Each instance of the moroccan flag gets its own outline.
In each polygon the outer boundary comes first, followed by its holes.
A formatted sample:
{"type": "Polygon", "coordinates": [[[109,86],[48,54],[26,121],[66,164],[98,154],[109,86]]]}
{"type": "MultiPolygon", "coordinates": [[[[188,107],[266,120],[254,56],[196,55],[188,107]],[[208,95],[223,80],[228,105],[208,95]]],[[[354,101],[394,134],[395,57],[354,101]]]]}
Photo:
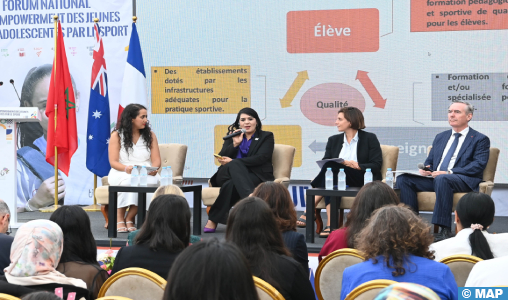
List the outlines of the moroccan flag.
{"type": "Polygon", "coordinates": [[[100,177],[107,176],[111,168],[108,156],[108,147],[110,136],[110,113],[108,87],[106,63],[104,57],[104,48],[98,24],[94,24],[95,44],[93,51],[93,60],[91,82],[91,89],[88,115],[87,136],[87,143],[86,166],[90,171],[100,177]]]}
{"type": "Polygon", "coordinates": [[[66,56],[62,31],[60,21],[58,21],[58,29],[55,56],[47,101],[47,107],[45,113],[49,120],[47,132],[47,138],[46,161],[55,166],[55,147],[57,148],[58,160],[58,168],[68,176],[72,156],[75,152],[78,146],[75,106],[75,98],[66,56]],[[56,130],[55,127],[55,108],[57,112],[56,119],[56,130]]]}
{"type": "Polygon", "coordinates": [[[129,104],[134,103],[138,103],[147,107],[147,100],[146,77],[140,43],[135,22],[132,25],[132,30],[129,44],[127,61],[124,73],[121,94],[121,98],[118,111],[118,122],[119,120],[124,108],[129,104]]]}

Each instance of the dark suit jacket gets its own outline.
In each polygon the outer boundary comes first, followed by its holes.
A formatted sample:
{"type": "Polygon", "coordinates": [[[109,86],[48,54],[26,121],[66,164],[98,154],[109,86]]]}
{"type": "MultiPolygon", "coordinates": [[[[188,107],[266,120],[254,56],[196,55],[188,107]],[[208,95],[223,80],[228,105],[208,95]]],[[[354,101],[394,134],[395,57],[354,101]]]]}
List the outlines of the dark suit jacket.
{"type": "MultiPolygon", "coordinates": [[[[373,174],[373,180],[381,180],[382,153],[379,142],[376,135],[362,130],[358,130],[358,136],[357,155],[358,163],[362,171],[366,171],[367,168],[370,168],[373,174]]],[[[326,151],[323,159],[338,158],[344,142],[344,133],[329,137],[326,147],[326,151]]]]}
{"type": "MultiPolygon", "coordinates": [[[[266,131],[259,131],[255,133],[257,136],[252,140],[247,157],[240,158],[238,160],[243,162],[244,165],[262,181],[274,181],[272,159],[274,147],[274,136],[272,132],[266,131]]],[[[219,155],[228,157],[235,159],[238,152],[238,148],[234,148],[233,141],[231,138],[224,141],[222,149],[219,153],[219,155]]],[[[215,173],[210,180],[213,186],[217,186],[215,181],[216,175],[215,173]]]]}
{"type": "MultiPolygon", "coordinates": [[[[479,191],[479,184],[483,178],[483,172],[486,167],[489,158],[490,150],[490,141],[488,137],[478,132],[470,127],[467,135],[458,153],[454,166],[451,171],[464,181],[473,191],[479,191]]],[[[430,165],[431,170],[435,170],[438,166],[444,153],[443,153],[447,143],[451,136],[453,130],[447,130],[437,135],[434,140],[431,150],[425,162],[425,165],[430,165]]]]}
{"type": "Polygon", "coordinates": [[[304,235],[300,233],[293,231],[286,231],[282,233],[285,246],[289,249],[292,254],[294,259],[301,264],[305,271],[309,273],[308,259],[308,255],[307,244],[306,246],[304,235]]]}
{"type": "Polygon", "coordinates": [[[153,251],[146,245],[135,245],[133,246],[124,246],[117,253],[111,275],[123,269],[131,267],[137,267],[146,269],[151,271],[166,279],[168,276],[169,271],[175,259],[182,252],[172,253],[161,249],[157,251],[153,251]]]}
{"type": "Polygon", "coordinates": [[[2,270],[7,267],[10,263],[10,252],[12,243],[14,238],[5,234],[0,233],[0,270],[2,270]]]}
{"type": "Polygon", "coordinates": [[[54,294],[55,288],[59,287],[63,288],[63,299],[67,299],[69,293],[74,292],[77,294],[75,299],[79,299],[83,298],[87,300],[94,299],[90,294],[90,292],[86,289],[71,285],[67,284],[55,283],[27,286],[23,286],[9,283],[3,274],[0,278],[0,293],[8,294],[20,298],[27,294],[34,292],[41,291],[47,291],[54,294]]]}

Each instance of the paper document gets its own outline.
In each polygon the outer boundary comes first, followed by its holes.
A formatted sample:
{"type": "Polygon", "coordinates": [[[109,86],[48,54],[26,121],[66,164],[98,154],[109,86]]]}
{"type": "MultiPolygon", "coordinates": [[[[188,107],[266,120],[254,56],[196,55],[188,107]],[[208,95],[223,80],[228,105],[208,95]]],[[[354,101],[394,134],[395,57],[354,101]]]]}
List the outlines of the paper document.
{"type": "MultiPolygon", "coordinates": [[[[145,166],[145,167],[147,171],[147,173],[154,172],[152,171],[156,171],[160,168],[154,167],[145,166]]],[[[136,165],[136,166],[138,169],[138,171],[140,171],[142,167],[143,166],[136,165]]]]}
{"type": "Polygon", "coordinates": [[[420,174],[418,170],[396,170],[398,171],[394,171],[395,175],[395,177],[404,174],[408,174],[416,176],[431,178],[433,177],[431,175],[427,176],[424,176],[420,174]]]}
{"type": "Polygon", "coordinates": [[[319,168],[322,168],[325,163],[331,161],[338,163],[343,163],[344,161],[344,159],[340,158],[332,158],[334,159],[329,159],[319,160],[315,162],[318,164],[319,168]]]}

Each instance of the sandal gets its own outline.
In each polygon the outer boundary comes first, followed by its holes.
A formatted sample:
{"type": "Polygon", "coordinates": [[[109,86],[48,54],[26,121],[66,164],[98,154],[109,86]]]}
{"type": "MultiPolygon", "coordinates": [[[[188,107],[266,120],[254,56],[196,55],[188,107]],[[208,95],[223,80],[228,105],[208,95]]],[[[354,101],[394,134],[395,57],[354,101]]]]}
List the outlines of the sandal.
{"type": "Polygon", "coordinates": [[[136,229],[138,228],[134,227],[134,222],[130,221],[127,221],[126,224],[130,223],[133,224],[133,226],[127,228],[128,232],[132,232],[138,230],[136,229]]]}
{"type": "Polygon", "coordinates": [[[330,234],[331,230],[330,232],[330,226],[325,226],[323,230],[319,235],[320,238],[327,238],[330,234]]]}
{"type": "MultiPolygon", "coordinates": [[[[118,229],[118,225],[117,227],[117,232],[120,233],[127,233],[128,231],[127,227],[126,226],[120,227],[118,229]]],[[[126,225],[125,222],[118,222],[117,225],[120,224],[122,224],[126,225]]]]}
{"type": "Polygon", "coordinates": [[[306,226],[306,219],[305,219],[301,217],[306,217],[306,212],[304,212],[299,218],[297,221],[296,225],[301,228],[305,228],[306,226]]]}

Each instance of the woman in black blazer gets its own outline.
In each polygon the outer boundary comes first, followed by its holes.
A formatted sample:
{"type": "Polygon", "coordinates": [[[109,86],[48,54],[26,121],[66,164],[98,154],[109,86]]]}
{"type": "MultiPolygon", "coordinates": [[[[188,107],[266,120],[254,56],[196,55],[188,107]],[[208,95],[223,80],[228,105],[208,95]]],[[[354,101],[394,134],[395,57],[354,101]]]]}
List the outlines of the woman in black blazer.
{"type": "Polygon", "coordinates": [[[218,223],[226,224],[230,208],[239,200],[249,196],[257,185],[262,182],[274,180],[273,174],[272,157],[274,146],[274,136],[272,132],[262,131],[262,124],[256,111],[251,108],[243,108],[239,112],[235,121],[228,129],[228,133],[239,131],[245,128],[245,132],[235,137],[225,140],[222,149],[218,154],[222,157],[217,159],[221,165],[217,171],[210,180],[212,186],[221,188],[219,195],[209,211],[209,219],[204,228],[204,233],[208,233],[215,232],[218,223]]]}
{"type": "MultiPolygon", "coordinates": [[[[373,180],[381,180],[382,153],[380,144],[375,134],[361,130],[366,128],[362,112],[358,108],[352,107],[344,107],[339,110],[335,124],[339,131],[343,133],[329,137],[326,147],[326,151],[323,159],[340,158],[344,158],[344,163],[328,162],[324,164],[320,172],[317,176],[311,183],[311,187],[325,187],[325,175],[327,168],[331,168],[334,176],[333,181],[337,186],[338,178],[338,172],[342,167],[346,175],[346,185],[353,187],[361,187],[364,183],[364,176],[366,169],[370,168],[373,175],[373,180]]],[[[327,216],[327,225],[323,230],[319,237],[327,237],[330,232],[330,202],[329,197],[325,197],[327,216]]],[[[298,221],[298,227],[306,227],[305,212],[298,221]]],[[[320,202],[323,197],[316,197],[316,204],[320,202]]]]}

